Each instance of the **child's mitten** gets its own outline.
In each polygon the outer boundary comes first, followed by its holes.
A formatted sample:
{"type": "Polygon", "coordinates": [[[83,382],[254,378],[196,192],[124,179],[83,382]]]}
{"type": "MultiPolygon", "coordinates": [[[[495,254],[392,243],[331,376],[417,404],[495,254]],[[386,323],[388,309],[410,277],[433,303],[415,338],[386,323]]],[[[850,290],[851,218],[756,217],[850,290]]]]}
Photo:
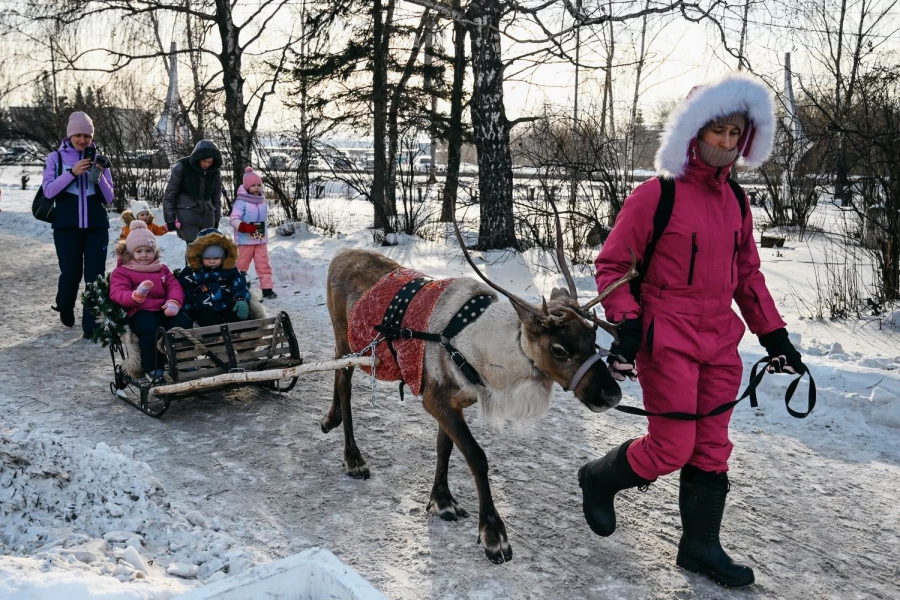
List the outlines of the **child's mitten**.
{"type": "Polygon", "coordinates": [[[164,314],[168,317],[173,317],[177,315],[180,309],[179,305],[174,301],[170,300],[163,306],[164,314]]]}
{"type": "Polygon", "coordinates": [[[153,282],[149,280],[145,280],[134,290],[132,294],[132,298],[135,302],[139,303],[143,303],[145,301],[150,290],[154,286],[153,282]]]}
{"type": "Polygon", "coordinates": [[[248,318],[249,314],[249,306],[247,302],[243,300],[236,302],[233,310],[239,319],[244,320],[248,318]]]}

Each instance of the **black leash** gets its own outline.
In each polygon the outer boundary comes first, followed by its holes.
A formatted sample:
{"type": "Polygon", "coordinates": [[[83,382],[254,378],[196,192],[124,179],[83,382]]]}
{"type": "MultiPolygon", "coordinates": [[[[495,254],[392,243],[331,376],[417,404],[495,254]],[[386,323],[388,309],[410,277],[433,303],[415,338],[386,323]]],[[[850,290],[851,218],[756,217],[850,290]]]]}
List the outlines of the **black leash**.
{"type": "MultiPolygon", "coordinates": [[[[628,414],[649,417],[661,417],[686,421],[694,421],[721,414],[733,408],[742,401],[749,397],[751,407],[755,408],[759,406],[756,390],[767,372],[766,366],[771,360],[767,357],[756,362],[752,367],[749,382],[743,393],[738,399],[725,403],[706,414],[700,415],[682,412],[668,412],[656,413],[629,406],[616,406],[615,410],[628,414]],[[762,370],[758,369],[763,366],[762,370]]],[[[806,371],[789,384],[785,396],[785,405],[788,412],[793,418],[806,418],[813,410],[816,403],[816,385],[808,367],[806,371]],[[792,409],[790,403],[797,388],[804,375],[809,375],[809,390],[807,411],[803,412],[792,409]]]]}

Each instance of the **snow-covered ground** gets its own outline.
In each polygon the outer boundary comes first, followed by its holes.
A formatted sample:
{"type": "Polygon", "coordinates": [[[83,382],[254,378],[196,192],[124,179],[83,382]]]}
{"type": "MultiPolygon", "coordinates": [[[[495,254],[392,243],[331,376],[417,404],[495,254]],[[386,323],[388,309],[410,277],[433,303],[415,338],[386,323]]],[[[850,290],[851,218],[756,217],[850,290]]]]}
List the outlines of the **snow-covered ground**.
{"type": "MultiPolygon", "coordinates": [[[[762,385],[759,410],[741,404],[733,418],[732,486],[722,538],[736,556],[756,568],[758,584],[747,590],[729,592],[673,566],[678,536],[677,477],[663,478],[646,493],[625,492],[617,502],[622,525],[612,538],[599,539],[584,525],[575,473],[580,465],[644,430],[644,420],[619,413],[593,414],[557,387],[549,415],[525,432],[490,430],[469,418],[491,465],[492,489],[515,551],[513,562],[493,566],[477,544],[477,516],[450,524],[425,513],[433,475],[436,425],[411,396],[401,404],[394,384],[377,384],[374,400],[370,381],[359,373],[354,381],[356,439],[374,474],[369,481],[352,480],[341,473],[342,441],[340,430],[324,435],[317,424],[331,402],[331,373],[310,374],[289,394],[280,397],[254,388],[205,395],[176,403],[161,421],[146,417],[111,396],[109,352],[80,339],[80,331],[64,329],[50,310],[58,271],[49,226],[32,219],[28,210],[35,190],[17,191],[18,170],[0,170],[0,271],[4,285],[0,326],[0,598],[168,598],[191,588],[312,547],[326,547],[391,598],[900,598],[897,552],[900,547],[900,448],[900,335],[887,320],[835,322],[800,319],[793,294],[814,292],[813,262],[828,252],[820,235],[779,250],[761,249],[764,272],[818,384],[818,407],[807,420],[792,419],[782,403],[790,378],[769,376],[762,385]]],[[[275,236],[270,246],[279,298],[266,306],[290,313],[306,356],[327,359],[334,351],[325,302],[324,278],[330,257],[342,247],[372,247],[369,205],[336,194],[321,201],[342,233],[331,238],[302,229],[289,238],[275,236]]],[[[530,251],[523,256],[485,255],[485,271],[503,286],[533,300],[560,283],[549,256],[530,251]]],[[[399,262],[440,278],[470,274],[453,243],[402,238],[399,246],[378,249],[399,262]]],[[[458,452],[451,457],[450,482],[456,498],[474,514],[477,500],[472,477],[458,452]]],[[[160,239],[167,263],[179,267],[185,246],[172,234],[160,239]]],[[[763,352],[749,332],[740,347],[748,366],[763,352]]],[[[593,292],[593,280],[587,272],[575,276],[585,299],[593,292]]],[[[628,382],[624,403],[639,405],[640,388],[628,382]]],[[[817,218],[822,222],[840,218],[838,209],[821,206],[817,218]]],[[[800,384],[797,402],[802,405],[808,386],[800,384]]]]}

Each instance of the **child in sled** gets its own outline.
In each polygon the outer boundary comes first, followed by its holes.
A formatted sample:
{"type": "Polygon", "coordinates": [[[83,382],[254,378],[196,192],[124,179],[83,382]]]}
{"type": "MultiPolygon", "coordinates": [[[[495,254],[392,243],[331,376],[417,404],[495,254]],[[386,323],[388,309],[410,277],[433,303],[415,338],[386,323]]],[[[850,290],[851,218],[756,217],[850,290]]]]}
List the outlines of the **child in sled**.
{"type": "Polygon", "coordinates": [[[136,219],[144,222],[151,233],[157,236],[161,236],[168,232],[168,228],[164,225],[156,225],[153,221],[153,217],[147,202],[135,200],[131,202],[130,209],[123,212],[121,216],[124,225],[120,234],[120,240],[125,240],[128,236],[130,232],[130,224],[136,219]]]}
{"type": "Polygon", "coordinates": [[[160,262],[155,236],[143,221],[135,220],[130,224],[130,232],[126,239],[119,241],[116,251],[122,264],[113,270],[110,279],[110,300],[126,309],[129,327],[138,338],[142,369],[152,379],[162,377],[164,358],[158,351],[156,345],[156,335],[159,328],[163,327],[167,330],[175,327],[192,328],[192,321],[180,311],[184,296],[182,288],[168,267],[160,262]]]}
{"type": "Polygon", "coordinates": [[[185,299],[184,310],[201,327],[248,320],[250,312],[250,294],[244,274],[236,266],[238,251],[236,244],[230,239],[221,234],[217,229],[210,228],[200,231],[196,240],[188,246],[186,254],[187,266],[179,273],[179,280],[184,290],[185,299]]]}
{"type": "Polygon", "coordinates": [[[255,263],[263,298],[274,299],[278,295],[274,292],[272,273],[267,246],[267,210],[261,177],[247,166],[243,179],[243,184],[238,188],[230,219],[238,249],[237,268],[243,272],[247,272],[251,263],[255,263]]]}

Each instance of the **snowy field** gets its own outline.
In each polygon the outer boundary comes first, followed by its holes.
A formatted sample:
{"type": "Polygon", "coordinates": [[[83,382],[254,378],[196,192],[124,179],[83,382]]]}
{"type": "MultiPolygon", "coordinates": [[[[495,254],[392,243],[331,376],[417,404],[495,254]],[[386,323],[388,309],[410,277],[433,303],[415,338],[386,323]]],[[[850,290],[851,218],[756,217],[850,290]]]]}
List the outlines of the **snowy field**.
{"type": "MultiPolygon", "coordinates": [[[[28,191],[17,190],[19,169],[0,169],[0,271],[4,288],[0,327],[0,598],[170,598],[188,590],[317,546],[331,551],[390,598],[681,598],[900,598],[900,502],[900,317],[840,322],[802,320],[791,290],[814,294],[813,262],[830,252],[821,235],[776,250],[761,249],[764,274],[818,386],[817,410],[805,421],[789,417],[782,402],[790,377],[767,376],[761,388],[759,410],[740,404],[733,417],[732,487],[722,533],[724,545],[756,571],[757,585],[730,592],[674,566],[679,530],[676,475],[661,479],[645,493],[625,491],[617,502],[621,526],[611,539],[598,538],[584,524],[576,472],[583,463],[644,430],[644,420],[620,413],[594,414],[557,386],[549,414],[529,429],[496,431],[479,425],[474,407],[468,419],[491,464],[491,486],[515,553],[512,562],[493,566],[477,543],[477,516],[451,524],[425,512],[434,472],[436,424],[411,395],[401,404],[395,384],[377,384],[373,399],[371,381],[358,372],[354,380],[356,439],[373,472],[370,481],[351,480],[341,472],[342,432],[321,433],[319,422],[332,400],[332,374],[308,374],[291,393],[281,396],[250,388],[177,401],[161,421],[149,418],[111,396],[108,384],[112,376],[108,351],[81,339],[79,329],[64,329],[51,309],[58,271],[49,226],[32,219],[29,210],[37,172],[28,191]]],[[[341,234],[330,237],[302,229],[289,238],[274,236],[270,246],[279,299],[265,302],[268,309],[289,312],[307,358],[331,358],[334,344],[325,303],[324,279],[329,259],[342,247],[372,248],[369,205],[337,195],[323,199],[341,234]]],[[[484,256],[487,273],[501,285],[534,301],[560,283],[548,255],[530,252],[520,257],[497,253],[484,256]]],[[[439,278],[470,274],[454,244],[401,237],[399,246],[377,249],[399,262],[439,278]]],[[[456,498],[474,515],[478,502],[471,475],[458,451],[451,456],[450,484],[456,498]]],[[[166,263],[179,268],[185,245],[172,234],[160,238],[166,263]]],[[[748,368],[763,352],[749,331],[740,347],[748,368]]],[[[842,217],[835,207],[821,206],[814,218],[826,224],[842,217]]],[[[595,293],[589,272],[575,275],[585,300],[595,293]]],[[[639,386],[626,382],[624,404],[640,405],[639,386]]],[[[803,407],[808,387],[803,383],[794,402],[803,407]]],[[[121,225],[112,214],[114,236],[121,225]]]]}

